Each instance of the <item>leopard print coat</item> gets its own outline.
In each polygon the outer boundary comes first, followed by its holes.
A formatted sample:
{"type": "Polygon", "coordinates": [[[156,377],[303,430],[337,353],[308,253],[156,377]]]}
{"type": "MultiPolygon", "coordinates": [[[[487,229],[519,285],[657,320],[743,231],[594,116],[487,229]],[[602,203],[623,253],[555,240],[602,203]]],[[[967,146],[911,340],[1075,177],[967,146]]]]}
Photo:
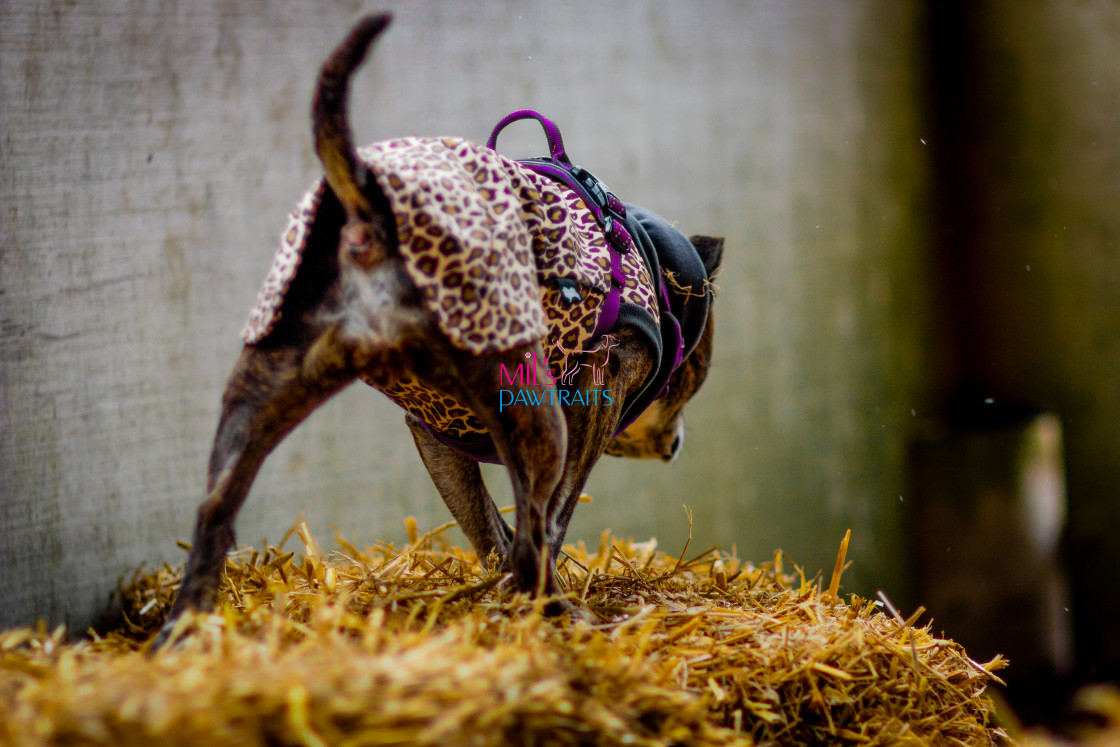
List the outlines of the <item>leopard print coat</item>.
{"type": "MultiPolygon", "coordinates": [[[[593,214],[574,191],[486,147],[458,138],[406,138],[373,144],[357,151],[387,196],[396,220],[400,250],[407,272],[452,345],[475,354],[505,350],[544,339],[550,368],[563,370],[568,351],[591,349],[601,307],[611,288],[611,258],[607,241],[593,214]],[[561,292],[561,286],[578,288],[578,301],[569,304],[561,292]]],[[[279,317],[284,295],[296,274],[320,202],[327,186],[321,178],[297,205],[282,236],[281,244],[241,337],[247,345],[257,344],[269,334],[279,317]]],[[[363,378],[436,431],[453,438],[486,432],[466,405],[409,379],[385,387],[363,378]]],[[[621,301],[646,310],[656,325],[659,314],[653,279],[639,252],[632,249],[619,255],[622,272],[621,301]]]]}

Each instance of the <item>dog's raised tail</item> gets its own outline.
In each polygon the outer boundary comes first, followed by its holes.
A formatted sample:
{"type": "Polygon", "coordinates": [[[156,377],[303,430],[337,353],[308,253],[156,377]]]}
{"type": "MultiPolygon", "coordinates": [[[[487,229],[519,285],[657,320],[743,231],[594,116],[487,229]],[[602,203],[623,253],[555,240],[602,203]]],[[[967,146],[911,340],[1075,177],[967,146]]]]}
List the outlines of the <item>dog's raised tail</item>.
{"type": "Polygon", "coordinates": [[[332,53],[323,65],[318,81],[312,107],[313,134],[316,151],[325,171],[327,182],[346,210],[348,226],[353,226],[352,231],[362,225],[368,226],[374,219],[374,209],[366,188],[372,179],[368,168],[358,159],[348,115],[349,82],[354,72],[360,66],[373,42],[391,22],[391,14],[384,13],[368,16],[362,19],[332,53]]]}

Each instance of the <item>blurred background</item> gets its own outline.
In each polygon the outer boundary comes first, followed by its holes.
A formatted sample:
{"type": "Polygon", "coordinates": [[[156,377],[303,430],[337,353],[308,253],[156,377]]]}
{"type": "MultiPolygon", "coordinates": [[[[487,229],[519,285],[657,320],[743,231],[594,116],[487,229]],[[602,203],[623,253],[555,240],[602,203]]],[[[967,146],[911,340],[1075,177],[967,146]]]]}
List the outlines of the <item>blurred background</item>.
{"type": "MultiPolygon", "coordinates": [[[[182,562],[175,540],[189,540],[224,381],[289,210],[321,171],[311,149],[307,109],[319,63],[361,13],[389,8],[397,19],[355,82],[352,114],[359,143],[403,135],[460,135],[484,141],[495,121],[514,108],[536,107],[559,123],[570,153],[627,200],[659,211],[686,232],[726,236],[714,370],[689,411],[685,452],[674,466],[604,459],[586,490],[596,499],[578,509],[568,539],[593,544],[606,528],[678,554],[689,533],[684,505],[694,510],[693,551],[718,544],[758,563],[779,548],[808,575],[828,574],[845,529],[854,530],[843,589],[868,597],[882,589],[905,615],[924,604],[936,630],[963,642],[975,660],[1010,656],[1008,696],[1027,720],[1056,714],[1071,688],[1120,673],[1120,438],[1120,6],[1108,1],[919,0],[525,2],[180,0],[0,0],[0,626],[66,622],[80,632],[107,610],[118,581],[139,565],[182,562]]],[[[449,518],[413,449],[399,410],[358,384],[313,415],[268,460],[238,521],[241,542],[277,541],[302,511],[322,541],[338,530],[353,542],[403,541],[405,515],[431,527],[449,518]]],[[[525,123],[503,135],[503,150],[517,156],[543,154],[543,137],[525,123]]],[[[509,502],[504,474],[491,470],[494,493],[509,502]]]]}

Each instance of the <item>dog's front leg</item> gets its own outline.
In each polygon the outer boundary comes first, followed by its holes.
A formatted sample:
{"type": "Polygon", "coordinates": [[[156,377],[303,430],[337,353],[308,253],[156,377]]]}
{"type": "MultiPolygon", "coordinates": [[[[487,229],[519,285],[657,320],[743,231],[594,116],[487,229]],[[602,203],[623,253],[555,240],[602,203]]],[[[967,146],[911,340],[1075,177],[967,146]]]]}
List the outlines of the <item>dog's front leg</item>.
{"type": "Polygon", "coordinates": [[[498,454],[511,479],[516,508],[516,533],[507,559],[517,588],[523,591],[553,596],[558,592],[554,575],[555,559],[547,543],[547,516],[549,500],[561,476],[567,441],[565,420],[555,389],[552,385],[522,387],[522,397],[537,400],[533,405],[500,406],[500,366],[513,371],[527,360],[546,360],[541,344],[531,344],[498,354],[461,360],[464,355],[444,356],[445,369],[457,371],[456,378],[444,380],[444,386],[453,387],[463,401],[468,403],[490,434],[498,454]]]}
{"type": "Polygon", "coordinates": [[[547,515],[548,541],[553,558],[559,556],[570,520],[584,486],[593,468],[614,436],[622,415],[622,409],[627,396],[644,382],[653,363],[647,345],[631,332],[622,331],[614,354],[603,365],[583,367],[573,384],[581,391],[589,390],[591,385],[601,385],[598,405],[572,406],[565,410],[568,440],[563,474],[549,502],[547,515]],[[611,401],[606,405],[607,395],[611,401]]]}
{"type": "Polygon", "coordinates": [[[432,435],[418,418],[410,414],[405,417],[423,462],[442,498],[474,549],[481,563],[485,564],[491,552],[496,552],[504,562],[509,553],[514,534],[512,529],[502,518],[484,483],[478,463],[443,444],[432,435]]]}

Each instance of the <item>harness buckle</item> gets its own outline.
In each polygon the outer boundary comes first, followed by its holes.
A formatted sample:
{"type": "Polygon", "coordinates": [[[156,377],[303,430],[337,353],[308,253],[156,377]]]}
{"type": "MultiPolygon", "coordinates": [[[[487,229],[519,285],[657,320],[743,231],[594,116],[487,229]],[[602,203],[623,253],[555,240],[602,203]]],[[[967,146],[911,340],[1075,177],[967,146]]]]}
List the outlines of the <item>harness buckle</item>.
{"type": "Polygon", "coordinates": [[[572,177],[583,187],[587,194],[604,215],[604,222],[609,226],[611,217],[618,219],[625,219],[625,210],[621,202],[607,186],[604,182],[596,177],[589,171],[581,166],[573,166],[569,171],[572,177]]]}

